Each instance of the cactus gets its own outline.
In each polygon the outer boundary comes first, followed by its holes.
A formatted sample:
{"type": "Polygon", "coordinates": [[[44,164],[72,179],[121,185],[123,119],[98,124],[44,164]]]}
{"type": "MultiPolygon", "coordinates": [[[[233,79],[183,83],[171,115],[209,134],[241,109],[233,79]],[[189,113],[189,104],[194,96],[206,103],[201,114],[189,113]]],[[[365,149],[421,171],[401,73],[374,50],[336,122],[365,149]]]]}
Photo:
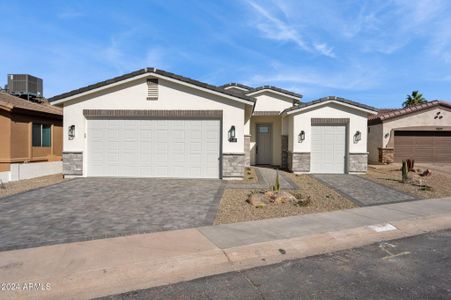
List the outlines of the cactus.
{"type": "Polygon", "coordinates": [[[273,191],[278,192],[280,191],[280,186],[279,175],[278,170],[276,174],[275,185],[273,187],[273,191]]]}
{"type": "Polygon", "coordinates": [[[407,182],[408,178],[408,170],[407,163],[404,159],[402,162],[402,170],[401,168],[402,176],[402,182],[405,183],[407,182]]]}

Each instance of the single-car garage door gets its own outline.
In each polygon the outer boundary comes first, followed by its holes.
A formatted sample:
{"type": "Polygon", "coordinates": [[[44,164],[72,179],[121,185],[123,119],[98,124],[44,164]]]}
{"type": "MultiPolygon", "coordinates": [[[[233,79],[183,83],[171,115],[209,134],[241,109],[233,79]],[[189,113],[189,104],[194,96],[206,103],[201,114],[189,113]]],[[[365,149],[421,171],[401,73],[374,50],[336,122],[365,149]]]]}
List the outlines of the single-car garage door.
{"type": "Polygon", "coordinates": [[[330,173],[341,174],[345,172],[346,150],[346,126],[312,126],[312,132],[311,171],[313,173],[330,173]]]}
{"type": "Polygon", "coordinates": [[[399,162],[406,159],[414,159],[418,162],[451,162],[451,131],[395,131],[394,145],[394,158],[396,162],[399,162]]]}
{"type": "Polygon", "coordinates": [[[179,120],[145,119],[89,119],[87,127],[87,176],[147,177],[209,178],[218,178],[220,170],[220,120],[179,120]]]}

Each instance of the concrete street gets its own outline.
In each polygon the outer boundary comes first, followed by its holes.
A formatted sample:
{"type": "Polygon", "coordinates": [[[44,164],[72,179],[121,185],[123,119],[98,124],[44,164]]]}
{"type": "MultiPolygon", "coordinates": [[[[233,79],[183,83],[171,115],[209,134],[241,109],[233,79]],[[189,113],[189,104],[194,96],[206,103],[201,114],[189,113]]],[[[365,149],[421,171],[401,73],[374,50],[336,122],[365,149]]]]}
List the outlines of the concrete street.
{"type": "Polygon", "coordinates": [[[280,263],[268,266],[202,278],[191,281],[112,296],[104,299],[451,299],[451,230],[373,244],[369,246],[280,263]]]}

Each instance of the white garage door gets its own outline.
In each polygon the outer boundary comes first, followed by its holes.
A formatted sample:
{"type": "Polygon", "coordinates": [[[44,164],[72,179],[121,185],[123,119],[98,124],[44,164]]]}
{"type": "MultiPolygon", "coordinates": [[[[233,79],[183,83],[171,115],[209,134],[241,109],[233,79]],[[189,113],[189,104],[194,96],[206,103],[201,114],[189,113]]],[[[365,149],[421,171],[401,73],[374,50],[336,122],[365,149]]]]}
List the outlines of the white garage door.
{"type": "Polygon", "coordinates": [[[312,140],[311,163],[311,173],[333,173],[337,174],[345,172],[346,150],[346,126],[312,126],[312,140]]]}
{"type": "Polygon", "coordinates": [[[207,178],[219,178],[220,150],[220,120],[137,120],[133,119],[123,120],[112,119],[110,120],[88,120],[87,141],[87,176],[149,177],[207,178]]]}

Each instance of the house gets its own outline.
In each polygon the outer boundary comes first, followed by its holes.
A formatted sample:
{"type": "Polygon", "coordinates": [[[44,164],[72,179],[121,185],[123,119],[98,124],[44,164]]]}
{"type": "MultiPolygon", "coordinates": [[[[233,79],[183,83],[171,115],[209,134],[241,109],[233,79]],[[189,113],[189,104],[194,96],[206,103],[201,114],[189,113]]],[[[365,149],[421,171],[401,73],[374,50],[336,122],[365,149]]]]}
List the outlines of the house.
{"type": "Polygon", "coordinates": [[[368,141],[369,159],[370,163],[383,163],[400,162],[406,159],[414,159],[418,162],[438,163],[451,162],[451,103],[444,101],[432,101],[426,103],[410,107],[399,109],[380,110],[378,114],[370,117],[368,121],[368,141]]]}
{"type": "Polygon", "coordinates": [[[13,181],[54,174],[62,173],[62,164],[61,160],[62,156],[62,109],[46,104],[40,104],[31,102],[0,91],[0,178],[1,182],[13,181]]]}
{"type": "Polygon", "coordinates": [[[239,84],[229,84],[218,87],[154,68],[146,68],[50,98],[52,104],[63,107],[64,128],[63,169],[67,176],[179,177],[188,178],[234,178],[243,176],[245,166],[258,164],[273,165],[289,168],[292,172],[321,173],[344,173],[365,172],[367,167],[367,116],[377,112],[373,108],[341,98],[329,97],[306,103],[300,103],[301,95],[271,86],[254,88],[239,84]]]}

